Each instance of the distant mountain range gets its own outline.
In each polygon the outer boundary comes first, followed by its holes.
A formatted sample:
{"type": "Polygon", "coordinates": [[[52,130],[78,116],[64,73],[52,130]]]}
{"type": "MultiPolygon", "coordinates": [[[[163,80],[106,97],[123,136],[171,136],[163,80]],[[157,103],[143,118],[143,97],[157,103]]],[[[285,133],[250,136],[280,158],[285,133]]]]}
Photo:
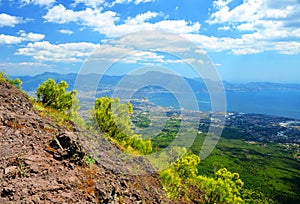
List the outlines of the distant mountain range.
{"type": "MultiPolygon", "coordinates": [[[[147,72],[141,75],[133,75],[113,76],[94,74],[80,75],[80,79],[85,83],[76,84],[77,89],[79,87],[83,90],[88,89],[90,83],[97,80],[101,78],[101,82],[99,84],[98,90],[108,89],[116,86],[125,79],[128,87],[135,87],[146,82],[150,82],[152,81],[156,82],[160,81],[162,83],[160,84],[171,85],[166,83],[182,81],[183,78],[195,93],[207,92],[206,86],[202,79],[197,78],[193,78],[193,79],[170,74],[166,73],[156,72],[151,72],[147,72]]],[[[73,89],[77,79],[78,75],[74,73],[67,74],[63,74],[48,72],[47,72],[34,76],[13,76],[13,78],[20,78],[23,82],[22,86],[23,90],[28,91],[35,91],[39,85],[43,83],[46,79],[52,78],[58,82],[64,79],[69,85],[69,89],[73,89]]],[[[240,92],[247,91],[275,90],[300,90],[300,84],[285,84],[281,83],[259,82],[252,82],[244,84],[229,83],[224,81],[223,83],[226,91],[236,91],[240,92]]]]}

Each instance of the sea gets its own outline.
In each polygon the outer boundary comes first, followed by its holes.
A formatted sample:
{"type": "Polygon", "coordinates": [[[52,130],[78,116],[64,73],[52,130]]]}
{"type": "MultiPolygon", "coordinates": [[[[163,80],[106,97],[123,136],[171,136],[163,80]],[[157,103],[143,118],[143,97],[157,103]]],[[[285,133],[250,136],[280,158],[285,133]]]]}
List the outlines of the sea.
{"type": "MultiPolygon", "coordinates": [[[[264,114],[285,117],[293,119],[300,119],[300,90],[263,90],[259,91],[230,91],[226,92],[226,100],[227,112],[255,113],[260,114],[264,114]]],[[[180,108],[179,103],[173,94],[163,92],[165,93],[150,93],[148,96],[149,101],[159,106],[169,107],[180,108]]],[[[211,103],[210,99],[209,94],[205,93],[197,93],[196,95],[199,108],[200,111],[211,111],[211,103]]]]}

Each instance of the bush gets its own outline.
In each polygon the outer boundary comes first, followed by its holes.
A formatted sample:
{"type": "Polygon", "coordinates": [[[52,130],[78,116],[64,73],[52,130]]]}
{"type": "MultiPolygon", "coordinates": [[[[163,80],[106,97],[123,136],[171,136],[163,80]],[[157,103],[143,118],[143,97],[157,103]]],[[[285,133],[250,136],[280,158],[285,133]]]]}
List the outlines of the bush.
{"type": "Polygon", "coordinates": [[[189,194],[189,186],[195,184],[196,178],[198,171],[197,169],[200,162],[200,158],[196,155],[188,153],[178,160],[169,167],[159,173],[160,178],[161,178],[164,189],[169,197],[172,199],[175,199],[180,197],[180,195],[184,195],[187,197],[189,194]]]}
{"type": "Polygon", "coordinates": [[[140,153],[145,154],[152,152],[152,145],[150,140],[143,140],[141,135],[135,134],[131,128],[134,124],[131,122],[130,113],[131,115],[133,110],[132,106],[129,102],[126,104],[121,104],[119,98],[112,99],[109,97],[96,98],[95,107],[93,111],[93,115],[94,119],[91,120],[97,124],[93,124],[101,128],[99,129],[120,146],[123,146],[128,149],[132,148],[140,153]]]}
{"type": "Polygon", "coordinates": [[[201,197],[204,203],[210,204],[211,203],[222,203],[226,204],[239,203],[244,203],[244,201],[241,196],[242,188],[244,184],[239,177],[239,173],[232,173],[225,168],[222,168],[215,173],[215,178],[211,178],[204,176],[198,176],[197,179],[199,190],[202,192],[201,197]]]}
{"type": "Polygon", "coordinates": [[[64,112],[68,111],[69,115],[77,111],[79,107],[78,104],[78,100],[76,97],[77,92],[73,90],[74,91],[67,92],[66,89],[68,88],[68,84],[65,81],[61,81],[58,85],[54,80],[54,79],[49,78],[47,81],[43,82],[43,84],[38,87],[37,92],[37,100],[42,103],[45,107],[49,107],[53,108],[62,112],[64,112]]]}

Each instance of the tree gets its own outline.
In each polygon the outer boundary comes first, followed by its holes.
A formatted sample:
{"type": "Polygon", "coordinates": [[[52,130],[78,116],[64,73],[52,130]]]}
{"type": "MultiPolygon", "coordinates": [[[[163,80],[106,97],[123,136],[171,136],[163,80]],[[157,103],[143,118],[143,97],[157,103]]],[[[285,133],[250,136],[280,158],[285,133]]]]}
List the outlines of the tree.
{"type": "Polygon", "coordinates": [[[38,87],[37,92],[37,100],[42,103],[44,104],[44,106],[53,108],[58,110],[62,112],[64,112],[68,111],[69,114],[76,112],[79,107],[78,104],[78,100],[76,97],[77,92],[75,90],[68,92],[65,90],[69,87],[66,81],[62,81],[58,84],[56,83],[54,79],[50,78],[44,82],[38,87]]]}
{"type": "Polygon", "coordinates": [[[201,195],[203,202],[208,204],[219,203],[229,204],[234,203],[244,203],[244,201],[241,196],[242,188],[244,184],[239,177],[239,173],[232,173],[225,168],[222,168],[215,173],[215,178],[211,178],[204,176],[198,176],[197,179],[199,189],[202,193],[201,195]]]}
{"type": "Polygon", "coordinates": [[[132,114],[133,108],[131,103],[123,104],[120,103],[120,99],[116,98],[112,99],[109,97],[102,97],[96,99],[94,111],[94,121],[98,124],[96,124],[101,130],[105,134],[116,142],[128,148],[132,148],[143,154],[151,153],[152,149],[152,145],[150,140],[143,140],[141,135],[135,134],[131,127],[134,125],[131,121],[130,114],[132,114]]]}
{"type": "Polygon", "coordinates": [[[173,199],[179,198],[181,194],[182,195],[188,196],[189,192],[189,186],[195,184],[196,179],[198,171],[198,166],[200,162],[200,158],[197,155],[189,153],[186,153],[183,157],[179,159],[174,163],[166,169],[161,171],[159,174],[160,178],[161,178],[164,189],[169,197],[173,199]]]}

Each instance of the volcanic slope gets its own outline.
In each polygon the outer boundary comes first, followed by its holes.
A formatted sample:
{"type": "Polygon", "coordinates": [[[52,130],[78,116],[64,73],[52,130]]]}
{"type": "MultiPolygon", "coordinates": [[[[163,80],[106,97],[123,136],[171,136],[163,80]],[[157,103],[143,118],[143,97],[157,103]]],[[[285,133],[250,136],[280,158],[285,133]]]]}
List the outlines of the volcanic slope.
{"type": "MultiPolygon", "coordinates": [[[[87,154],[83,144],[79,138],[91,133],[74,128],[76,127],[66,129],[47,118],[41,116],[33,107],[28,96],[3,80],[0,83],[0,203],[169,203],[160,185],[157,174],[131,175],[124,174],[121,170],[126,164],[119,160],[114,155],[103,158],[103,162],[114,164],[118,161],[116,168],[108,168],[108,165],[102,164],[102,160],[90,165],[86,164],[85,159],[87,154]]],[[[103,136],[99,142],[103,144],[98,151],[105,152],[114,145],[108,143],[108,142],[103,136]]],[[[115,147],[115,152],[121,151],[115,147]]]]}

